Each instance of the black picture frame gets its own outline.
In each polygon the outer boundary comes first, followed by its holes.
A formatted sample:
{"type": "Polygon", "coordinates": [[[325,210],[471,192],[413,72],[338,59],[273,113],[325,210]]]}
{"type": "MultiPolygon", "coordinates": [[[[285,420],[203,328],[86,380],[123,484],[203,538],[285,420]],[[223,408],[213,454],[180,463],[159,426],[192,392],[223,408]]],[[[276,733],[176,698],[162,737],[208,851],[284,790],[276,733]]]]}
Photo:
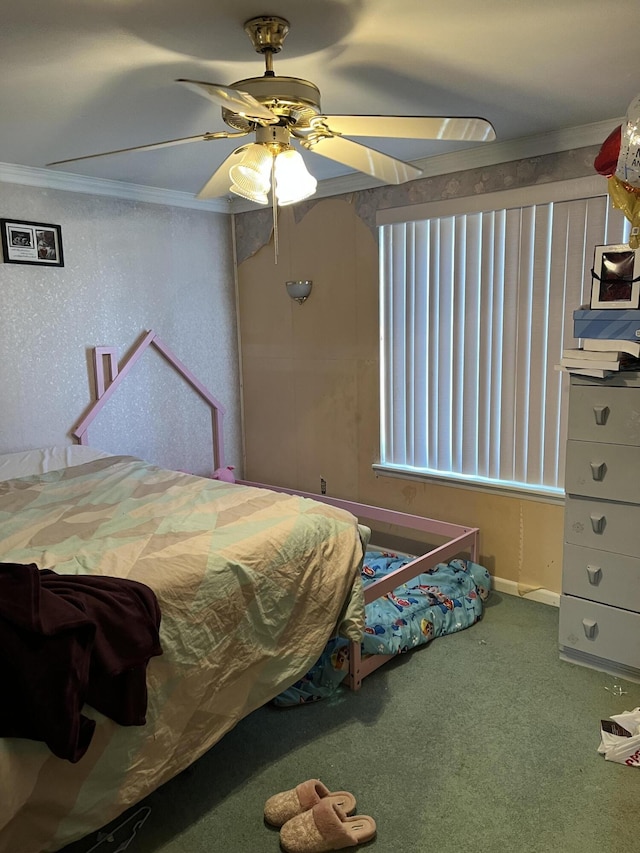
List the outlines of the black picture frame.
{"type": "Polygon", "coordinates": [[[4,218],[0,220],[0,233],[2,245],[3,261],[7,263],[61,267],[64,267],[64,259],[61,230],[60,225],[4,218]]]}
{"type": "Polygon", "coordinates": [[[590,305],[590,309],[628,309],[637,310],[640,306],[640,250],[630,248],[627,244],[595,246],[592,288],[590,305]]]}

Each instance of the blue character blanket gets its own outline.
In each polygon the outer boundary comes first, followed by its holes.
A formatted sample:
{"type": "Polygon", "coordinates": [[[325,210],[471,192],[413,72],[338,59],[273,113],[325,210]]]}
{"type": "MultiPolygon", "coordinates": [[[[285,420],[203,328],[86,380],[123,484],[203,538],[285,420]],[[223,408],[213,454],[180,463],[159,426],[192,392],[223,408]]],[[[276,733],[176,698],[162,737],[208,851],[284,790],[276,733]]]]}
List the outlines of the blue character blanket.
{"type": "MultiPolygon", "coordinates": [[[[362,643],[362,655],[380,654],[391,655],[404,653],[437,637],[459,631],[472,625],[482,617],[484,599],[488,597],[490,589],[490,576],[484,567],[466,559],[455,559],[446,564],[441,563],[366,606],[366,625],[362,643]]],[[[348,641],[338,636],[330,640],[318,661],[305,676],[272,701],[276,706],[290,706],[316,701],[334,694],[348,671],[348,641]]],[[[368,549],[362,569],[362,579],[365,586],[407,564],[412,557],[368,549]]]]}

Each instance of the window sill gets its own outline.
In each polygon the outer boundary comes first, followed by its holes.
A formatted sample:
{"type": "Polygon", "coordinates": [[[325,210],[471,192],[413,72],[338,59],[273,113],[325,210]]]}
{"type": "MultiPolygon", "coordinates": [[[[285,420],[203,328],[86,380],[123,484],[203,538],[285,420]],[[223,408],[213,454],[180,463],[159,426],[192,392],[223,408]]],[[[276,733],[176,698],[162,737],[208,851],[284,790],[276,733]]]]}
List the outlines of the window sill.
{"type": "Polygon", "coordinates": [[[397,467],[375,463],[372,467],[377,476],[385,476],[411,480],[437,485],[463,489],[469,491],[477,491],[485,493],[564,506],[566,494],[542,489],[530,489],[519,485],[493,484],[477,480],[425,473],[397,467]]]}

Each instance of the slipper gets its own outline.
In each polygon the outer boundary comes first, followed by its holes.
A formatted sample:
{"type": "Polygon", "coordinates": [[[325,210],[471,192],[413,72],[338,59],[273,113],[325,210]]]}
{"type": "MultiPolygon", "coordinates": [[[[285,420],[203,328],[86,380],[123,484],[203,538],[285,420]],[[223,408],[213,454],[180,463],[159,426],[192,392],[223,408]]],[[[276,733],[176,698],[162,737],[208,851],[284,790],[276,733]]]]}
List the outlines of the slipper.
{"type": "Polygon", "coordinates": [[[337,805],[347,814],[353,813],[357,805],[354,796],[347,791],[331,792],[320,780],[312,779],[299,784],[296,788],[274,795],[267,800],[264,809],[264,817],[267,823],[280,828],[293,817],[309,810],[322,800],[327,800],[337,805]]]}
{"type": "Polygon", "coordinates": [[[285,853],[318,853],[352,847],[371,841],[376,836],[376,824],[373,818],[365,815],[347,817],[342,809],[331,802],[329,798],[324,798],[310,810],[291,818],[280,830],[280,843],[285,853]]]}

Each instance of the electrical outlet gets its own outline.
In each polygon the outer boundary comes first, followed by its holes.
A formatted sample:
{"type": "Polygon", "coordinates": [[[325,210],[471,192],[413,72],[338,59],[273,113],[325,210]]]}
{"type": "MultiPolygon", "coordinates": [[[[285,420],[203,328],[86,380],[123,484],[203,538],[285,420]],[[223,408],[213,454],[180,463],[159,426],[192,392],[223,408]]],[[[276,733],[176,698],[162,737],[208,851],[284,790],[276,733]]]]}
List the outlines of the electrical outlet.
{"type": "Polygon", "coordinates": [[[321,477],[320,480],[321,493],[322,495],[326,495],[326,481],[325,479],[321,477]]]}

